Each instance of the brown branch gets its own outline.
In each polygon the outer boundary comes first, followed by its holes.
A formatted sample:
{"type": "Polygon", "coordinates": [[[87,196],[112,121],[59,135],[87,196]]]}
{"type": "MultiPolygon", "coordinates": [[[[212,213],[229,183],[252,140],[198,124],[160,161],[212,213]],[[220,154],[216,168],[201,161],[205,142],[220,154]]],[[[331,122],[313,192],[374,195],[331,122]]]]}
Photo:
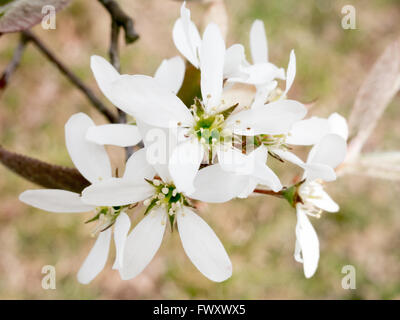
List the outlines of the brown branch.
{"type": "Polygon", "coordinates": [[[34,183],[42,186],[46,188],[67,190],[80,193],[82,190],[90,184],[76,169],[51,164],[29,157],[12,152],[9,151],[0,146],[0,162],[9,169],[26,179],[34,183]]]}
{"type": "Polygon", "coordinates": [[[28,39],[22,34],[19,42],[13,54],[13,55],[12,59],[3,72],[0,77],[0,90],[1,90],[5,89],[8,83],[10,76],[14,73],[18,66],[21,60],[24,51],[28,42],[28,39]]]}
{"type": "Polygon", "coordinates": [[[125,33],[125,42],[128,44],[135,42],[139,37],[134,28],[134,23],[132,19],[122,10],[117,2],[113,0],[98,0],[107,10],[110,14],[112,19],[118,26],[123,28],[125,33]]]}
{"type": "Polygon", "coordinates": [[[282,195],[282,191],[277,192],[271,191],[273,190],[256,189],[252,192],[255,193],[261,194],[274,196],[280,198],[284,198],[283,193],[282,195]]]}
{"type": "Polygon", "coordinates": [[[60,71],[62,73],[85,95],[95,108],[107,118],[110,122],[114,123],[118,122],[118,121],[115,115],[107,109],[107,107],[102,103],[100,99],[96,97],[92,90],[88,87],[73,73],[55,56],[53,52],[48,49],[45,44],[30,31],[26,30],[22,32],[24,36],[34,44],[51,62],[55,64],[60,71]]]}

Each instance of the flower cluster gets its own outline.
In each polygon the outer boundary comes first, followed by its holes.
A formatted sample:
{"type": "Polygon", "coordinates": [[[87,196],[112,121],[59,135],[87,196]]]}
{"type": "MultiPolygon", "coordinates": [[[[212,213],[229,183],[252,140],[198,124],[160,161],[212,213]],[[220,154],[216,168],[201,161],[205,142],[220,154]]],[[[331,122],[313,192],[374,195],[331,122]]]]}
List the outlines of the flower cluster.
{"type": "Polygon", "coordinates": [[[211,280],[218,282],[228,279],[232,274],[232,264],[224,247],[215,233],[195,211],[195,201],[215,203],[228,201],[234,198],[246,198],[257,190],[268,191],[287,199],[297,212],[295,259],[303,263],[305,276],[310,277],[316,272],[319,258],[319,240],[307,216],[319,217],[323,211],[336,212],[340,208],[323,189],[324,182],[336,180],[335,168],[344,160],[346,151],[347,129],[346,119],[335,113],[328,118],[313,117],[306,119],[307,109],[302,103],[286,98],[295,78],[296,62],[294,51],[290,52],[288,69],[279,68],[269,61],[264,25],[259,19],[253,23],[250,32],[251,63],[246,59],[244,47],[237,43],[227,49],[218,25],[210,23],[201,36],[184,3],[181,8],[181,14],[173,28],[173,40],[178,50],[201,73],[200,88],[202,97],[194,97],[191,105],[186,105],[176,96],[183,83],[186,67],[183,59],[178,56],[163,61],[153,76],[120,74],[104,59],[98,56],[91,56],[91,67],[98,85],[106,97],[117,107],[129,115],[132,121],[127,124],[96,125],[87,115],[80,113],[73,115],[65,125],[66,146],[74,165],[91,184],[79,194],[62,190],[27,190],[20,195],[21,201],[38,208],[52,212],[93,212],[93,217],[86,222],[95,224],[92,234],[97,240],[78,273],[78,281],[86,284],[93,280],[106,264],[112,236],[116,247],[116,256],[113,268],[118,270],[122,279],[133,279],[150,263],[161,244],[166,227],[177,228],[186,254],[201,273],[211,280]],[[136,146],[135,151],[126,163],[123,177],[113,176],[109,157],[103,145],[136,146]],[[279,178],[268,166],[267,160],[295,164],[304,171],[303,177],[292,186],[283,187],[279,178]],[[238,84],[248,87],[252,95],[250,104],[235,99],[235,88],[238,84]],[[127,211],[145,206],[143,219],[131,230],[131,224],[127,211]],[[307,161],[293,154],[294,146],[311,146],[307,161]],[[281,82],[285,83],[285,89],[278,87],[281,82]]]}

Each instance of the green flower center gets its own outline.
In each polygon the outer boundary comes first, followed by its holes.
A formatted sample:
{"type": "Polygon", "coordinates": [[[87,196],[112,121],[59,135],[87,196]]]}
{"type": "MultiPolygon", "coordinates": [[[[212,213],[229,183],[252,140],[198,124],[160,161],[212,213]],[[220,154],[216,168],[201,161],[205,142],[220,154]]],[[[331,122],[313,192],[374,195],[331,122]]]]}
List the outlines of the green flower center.
{"type": "Polygon", "coordinates": [[[181,208],[184,205],[188,205],[188,202],[185,196],[181,193],[177,191],[176,187],[172,184],[168,184],[164,183],[161,180],[156,179],[152,180],[145,180],[149,183],[155,188],[155,192],[153,196],[149,198],[144,201],[144,205],[147,206],[145,213],[146,214],[152,209],[156,207],[160,207],[165,208],[166,212],[171,216],[175,214],[177,210],[181,208]]]}
{"type": "Polygon", "coordinates": [[[211,114],[207,113],[203,104],[199,99],[195,99],[194,104],[191,106],[190,110],[194,117],[195,123],[191,130],[191,134],[198,138],[201,143],[209,150],[215,145],[219,143],[222,143],[226,140],[232,138],[232,132],[225,128],[225,119],[230,115],[237,105],[235,105],[227,109],[222,112],[211,114]]]}
{"type": "Polygon", "coordinates": [[[105,207],[99,207],[95,209],[95,216],[84,223],[88,223],[97,221],[97,225],[95,227],[92,231],[91,234],[93,237],[106,230],[112,226],[115,222],[117,218],[124,208],[128,207],[126,206],[119,206],[109,207],[103,206],[105,207]]]}

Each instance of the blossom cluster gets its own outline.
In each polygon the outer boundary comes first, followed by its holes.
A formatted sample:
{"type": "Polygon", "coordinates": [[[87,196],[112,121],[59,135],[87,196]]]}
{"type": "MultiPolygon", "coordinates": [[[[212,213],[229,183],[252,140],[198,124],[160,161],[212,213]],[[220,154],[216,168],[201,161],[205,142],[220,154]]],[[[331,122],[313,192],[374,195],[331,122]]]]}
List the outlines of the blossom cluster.
{"type": "Polygon", "coordinates": [[[295,79],[296,61],[294,50],[290,52],[287,69],[280,68],[269,61],[267,41],[263,21],[255,20],[250,31],[251,64],[246,58],[244,46],[236,43],[227,49],[218,25],[209,23],[201,36],[184,3],[172,33],[174,43],[180,54],[201,73],[200,87],[202,96],[194,97],[192,104],[187,106],[177,96],[184,79],[186,66],[183,57],[177,56],[163,61],[153,76],[121,74],[101,56],[91,56],[91,67],[98,86],[111,103],[130,116],[130,123],[97,125],[84,113],[73,114],[65,125],[66,146],[74,165],[91,184],[79,194],[64,190],[27,190],[20,195],[20,200],[32,206],[51,212],[93,212],[93,217],[88,222],[95,224],[92,234],[98,238],[78,273],[78,281],[87,285],[102,271],[106,263],[113,235],[116,251],[113,268],[118,270],[122,279],[131,279],[141,273],[154,257],[161,244],[167,225],[178,230],[184,251],[199,271],[212,281],[221,282],[232,276],[232,265],[224,246],[214,232],[195,210],[195,202],[221,203],[236,198],[246,198],[258,190],[268,190],[287,199],[297,212],[295,259],[303,264],[305,276],[310,278],[317,269],[319,257],[319,240],[308,216],[319,217],[323,211],[336,212],[340,208],[324,190],[324,183],[336,179],[335,169],[344,159],[346,151],[347,129],[346,119],[336,113],[327,118],[311,117],[306,119],[307,109],[302,103],[286,98],[295,79]],[[135,151],[127,161],[122,177],[114,174],[104,145],[113,145],[121,147],[135,146],[135,151]],[[284,187],[279,178],[267,164],[271,161],[294,164],[304,171],[302,178],[292,186],[284,187]],[[252,94],[250,103],[244,103],[234,93],[238,84],[247,87],[252,94]],[[144,217],[132,230],[128,213],[143,207],[144,217]],[[306,162],[293,152],[296,146],[311,146],[306,162]]]}

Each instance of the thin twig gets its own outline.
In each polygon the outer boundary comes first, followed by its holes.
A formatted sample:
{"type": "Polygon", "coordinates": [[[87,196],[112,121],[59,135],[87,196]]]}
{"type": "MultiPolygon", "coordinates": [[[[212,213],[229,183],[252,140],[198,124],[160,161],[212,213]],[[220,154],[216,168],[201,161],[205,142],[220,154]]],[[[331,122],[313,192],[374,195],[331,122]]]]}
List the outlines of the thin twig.
{"type": "Polygon", "coordinates": [[[24,51],[29,40],[22,34],[19,42],[13,54],[13,55],[12,59],[3,72],[0,78],[0,90],[5,89],[8,83],[10,77],[14,72],[17,68],[21,60],[24,51]]]}
{"type": "Polygon", "coordinates": [[[107,10],[110,14],[112,19],[118,26],[123,28],[125,33],[125,41],[127,44],[132,43],[138,39],[139,37],[134,28],[134,23],[132,19],[122,10],[117,2],[113,0],[98,0],[107,10]]]}
{"type": "Polygon", "coordinates": [[[54,63],[61,72],[85,95],[95,108],[105,116],[110,122],[114,123],[118,122],[116,116],[110,111],[106,107],[99,98],[98,99],[92,90],[88,87],[57,58],[52,51],[49,50],[44,43],[29,30],[26,30],[22,32],[24,36],[32,42],[50,61],[54,63]]]}
{"type": "Polygon", "coordinates": [[[255,193],[261,194],[274,196],[279,198],[283,198],[283,195],[281,191],[277,192],[275,192],[271,190],[257,189],[256,189],[252,192],[255,193]]]}

